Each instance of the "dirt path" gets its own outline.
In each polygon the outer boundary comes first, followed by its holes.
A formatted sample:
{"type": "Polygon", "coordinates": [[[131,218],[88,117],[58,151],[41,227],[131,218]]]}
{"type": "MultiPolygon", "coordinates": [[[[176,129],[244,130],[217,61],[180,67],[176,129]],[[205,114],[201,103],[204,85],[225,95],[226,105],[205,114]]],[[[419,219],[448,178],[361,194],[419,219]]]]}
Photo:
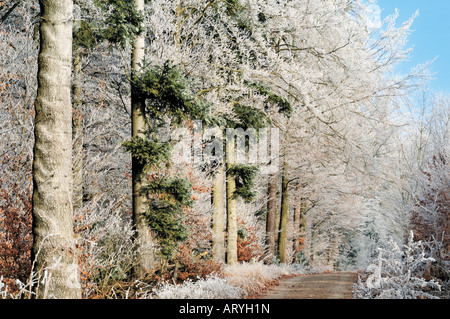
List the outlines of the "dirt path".
{"type": "Polygon", "coordinates": [[[264,295],[259,298],[262,299],[353,299],[352,290],[352,286],[357,280],[357,273],[351,272],[334,272],[330,273],[309,275],[304,275],[282,280],[277,286],[273,287],[264,295]]]}

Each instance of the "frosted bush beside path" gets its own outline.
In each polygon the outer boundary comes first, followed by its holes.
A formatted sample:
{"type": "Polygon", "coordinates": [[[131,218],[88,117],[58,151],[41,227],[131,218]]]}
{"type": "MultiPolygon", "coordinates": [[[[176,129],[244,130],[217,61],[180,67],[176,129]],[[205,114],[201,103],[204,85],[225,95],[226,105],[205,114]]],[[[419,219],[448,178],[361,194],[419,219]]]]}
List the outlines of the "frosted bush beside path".
{"type": "Polygon", "coordinates": [[[235,299],[244,298],[249,295],[257,294],[266,288],[272,282],[282,277],[302,273],[298,270],[291,266],[265,265],[262,263],[250,263],[248,264],[240,264],[224,267],[223,276],[215,275],[211,275],[205,279],[201,279],[195,282],[191,281],[187,281],[180,285],[166,284],[162,284],[157,288],[153,290],[154,298],[161,299],[235,299]]]}
{"type": "Polygon", "coordinates": [[[433,290],[441,290],[441,286],[436,282],[432,280],[428,281],[420,277],[426,268],[434,259],[426,256],[423,243],[420,241],[415,242],[413,239],[413,232],[411,231],[409,239],[403,250],[394,241],[390,241],[386,248],[378,248],[378,256],[374,264],[368,265],[367,270],[370,274],[364,283],[359,277],[358,283],[355,287],[357,297],[361,299],[416,299],[420,298],[431,299],[436,299],[437,297],[426,291],[433,290]]]}

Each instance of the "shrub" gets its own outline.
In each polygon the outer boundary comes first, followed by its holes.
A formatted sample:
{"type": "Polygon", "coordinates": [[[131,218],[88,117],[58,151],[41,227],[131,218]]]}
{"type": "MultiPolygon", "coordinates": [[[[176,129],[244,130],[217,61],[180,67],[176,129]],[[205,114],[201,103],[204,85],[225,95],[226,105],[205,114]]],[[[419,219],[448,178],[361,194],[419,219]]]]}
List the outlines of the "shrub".
{"type": "MultiPolygon", "coordinates": [[[[31,182],[25,179],[22,186],[21,182],[9,180],[4,174],[0,181],[0,274],[6,278],[17,279],[26,282],[31,270],[32,230],[31,203],[31,195],[32,193],[31,182]]],[[[5,155],[0,164],[8,167],[14,169],[15,165],[21,165],[20,159],[13,159],[5,155]]]]}
{"type": "Polygon", "coordinates": [[[258,260],[262,257],[263,253],[263,249],[258,237],[255,227],[251,226],[243,225],[238,231],[237,250],[238,248],[238,262],[249,262],[253,260],[258,260]]]}
{"type": "Polygon", "coordinates": [[[160,286],[153,290],[153,297],[159,299],[236,299],[241,298],[244,292],[241,288],[231,285],[230,284],[227,279],[223,278],[218,275],[211,275],[204,279],[200,279],[196,281],[190,280],[185,281],[184,283],[179,285],[167,284],[160,284],[160,286]]]}
{"type": "Polygon", "coordinates": [[[134,231],[132,228],[131,219],[125,212],[124,202],[119,200],[111,200],[105,196],[100,196],[92,198],[94,199],[81,210],[75,215],[75,231],[77,236],[79,265],[81,282],[84,292],[84,296],[89,298],[93,295],[107,296],[112,293],[111,289],[118,284],[123,286],[123,281],[127,279],[135,262],[135,249],[133,241],[134,231]]]}
{"type": "Polygon", "coordinates": [[[429,291],[442,289],[436,281],[426,281],[422,276],[424,271],[427,267],[434,259],[426,256],[423,243],[421,241],[413,242],[413,232],[411,232],[409,239],[403,250],[395,242],[390,241],[386,248],[378,248],[378,256],[374,263],[368,266],[367,271],[369,274],[364,283],[360,276],[358,282],[355,286],[356,297],[362,299],[417,299],[421,298],[432,299],[438,298],[429,291]]]}
{"type": "Polygon", "coordinates": [[[256,295],[261,293],[269,286],[277,280],[287,276],[300,273],[299,271],[290,266],[284,265],[266,265],[261,262],[255,263],[245,263],[228,266],[224,268],[223,274],[230,284],[243,289],[246,295],[256,295]]]}
{"type": "Polygon", "coordinates": [[[214,273],[204,278],[189,279],[181,284],[173,284],[166,282],[162,283],[156,288],[152,290],[143,288],[140,294],[140,298],[173,299],[236,299],[259,294],[263,292],[267,287],[282,277],[300,273],[299,271],[289,266],[265,265],[262,263],[244,263],[231,266],[225,266],[220,274],[214,273]]]}

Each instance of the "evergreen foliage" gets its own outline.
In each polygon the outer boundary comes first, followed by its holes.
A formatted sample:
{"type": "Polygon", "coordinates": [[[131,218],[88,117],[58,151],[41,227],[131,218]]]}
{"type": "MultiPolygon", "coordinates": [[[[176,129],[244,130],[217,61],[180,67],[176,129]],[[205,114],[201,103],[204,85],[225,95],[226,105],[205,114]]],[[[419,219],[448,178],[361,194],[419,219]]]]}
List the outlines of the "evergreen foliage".
{"type": "MultiPolygon", "coordinates": [[[[147,135],[152,135],[151,139],[136,138],[122,144],[141,164],[162,168],[170,159],[171,153],[171,144],[159,142],[153,134],[155,128],[165,124],[168,119],[172,125],[180,124],[187,120],[197,119],[207,122],[213,119],[208,115],[210,106],[206,101],[198,101],[192,91],[190,82],[184,74],[183,70],[167,60],[163,65],[151,66],[144,66],[144,72],[138,75],[134,74],[132,78],[134,94],[139,98],[146,101],[145,114],[147,121],[153,126],[147,128],[147,135]]],[[[192,185],[188,180],[177,177],[164,177],[154,177],[145,189],[149,199],[149,207],[145,215],[149,226],[155,234],[160,247],[160,253],[162,257],[169,260],[173,258],[179,243],[187,239],[188,235],[187,228],[183,223],[183,210],[193,204],[192,195],[192,185]]]]}
{"type": "Polygon", "coordinates": [[[192,184],[187,179],[175,177],[170,178],[161,178],[154,181],[146,188],[152,194],[159,196],[166,196],[176,202],[177,207],[187,206],[191,206],[193,202],[192,197],[192,184]]]}
{"type": "Polygon", "coordinates": [[[102,39],[99,27],[92,22],[88,22],[82,19],[78,28],[74,29],[73,34],[73,47],[76,48],[92,49],[97,41],[102,39]]]}
{"type": "Polygon", "coordinates": [[[143,32],[143,23],[144,19],[141,13],[136,10],[133,1],[123,0],[96,0],[95,2],[98,7],[109,13],[109,14],[105,21],[105,25],[102,31],[102,37],[107,40],[113,43],[118,44],[121,48],[125,48],[134,37],[135,35],[143,32]]]}
{"type": "Polygon", "coordinates": [[[139,138],[134,138],[130,141],[123,142],[123,145],[127,151],[131,153],[132,157],[138,160],[142,164],[150,165],[159,166],[170,159],[170,155],[171,147],[169,143],[164,143],[138,137],[139,138]]]}
{"type": "Polygon", "coordinates": [[[239,0],[225,0],[225,13],[236,21],[238,27],[242,30],[251,33],[252,31],[252,27],[250,21],[243,14],[244,11],[248,9],[243,5],[241,4],[239,0]]]}
{"type": "Polygon", "coordinates": [[[92,49],[97,41],[108,41],[117,45],[123,49],[134,39],[135,35],[144,32],[143,23],[144,19],[141,13],[136,10],[133,1],[119,0],[94,0],[94,4],[99,8],[106,13],[106,18],[102,21],[88,21],[82,18],[78,26],[74,27],[73,38],[73,47],[76,48],[92,49]]]}
{"type": "Polygon", "coordinates": [[[254,190],[255,185],[255,181],[259,168],[255,166],[252,166],[243,164],[235,165],[229,169],[229,173],[235,177],[236,183],[236,189],[233,196],[242,198],[244,201],[248,203],[254,200],[256,193],[254,190]]]}
{"type": "Polygon", "coordinates": [[[271,88],[265,85],[260,84],[253,82],[246,81],[246,85],[256,90],[260,94],[267,96],[265,102],[267,107],[270,104],[274,104],[278,106],[279,113],[283,114],[289,117],[291,116],[293,111],[293,107],[291,103],[284,97],[280,95],[275,93],[271,88]]]}
{"type": "Polygon", "coordinates": [[[186,240],[188,236],[187,228],[183,223],[183,208],[189,207],[193,204],[192,197],[192,184],[185,179],[179,178],[169,178],[163,177],[153,181],[146,189],[151,197],[149,209],[146,215],[149,225],[156,234],[160,248],[160,254],[167,259],[171,259],[174,255],[179,242],[186,240]]]}
{"type": "Polygon", "coordinates": [[[225,2],[226,12],[228,15],[233,16],[234,16],[240,11],[244,8],[240,3],[239,0],[226,0],[225,2]]]}
{"type": "Polygon", "coordinates": [[[227,121],[229,127],[233,127],[235,128],[240,127],[244,129],[252,128],[257,129],[264,128],[270,125],[271,121],[269,117],[262,111],[256,108],[239,104],[238,103],[234,105],[233,111],[239,121],[236,121],[229,119],[227,121]]]}
{"type": "Polygon", "coordinates": [[[207,122],[213,119],[208,116],[210,104],[205,101],[196,99],[192,91],[189,80],[185,76],[182,69],[168,61],[161,66],[149,66],[145,67],[145,71],[142,75],[133,77],[135,84],[135,88],[140,96],[147,101],[146,110],[147,116],[156,121],[163,121],[164,116],[172,119],[173,123],[180,123],[188,119],[197,119],[207,122]]]}

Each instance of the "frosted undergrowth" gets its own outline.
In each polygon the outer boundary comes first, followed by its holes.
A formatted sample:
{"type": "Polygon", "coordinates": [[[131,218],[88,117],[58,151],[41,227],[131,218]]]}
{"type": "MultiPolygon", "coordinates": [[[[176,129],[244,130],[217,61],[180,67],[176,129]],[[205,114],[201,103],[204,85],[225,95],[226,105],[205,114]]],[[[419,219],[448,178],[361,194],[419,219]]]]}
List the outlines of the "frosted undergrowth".
{"type": "Polygon", "coordinates": [[[182,284],[178,285],[168,284],[162,284],[157,288],[153,290],[154,298],[159,299],[238,299],[243,297],[244,292],[241,288],[233,286],[228,283],[227,279],[219,277],[218,275],[212,275],[212,276],[196,281],[187,280],[182,284]]]}
{"type": "Polygon", "coordinates": [[[221,275],[212,275],[204,279],[200,279],[197,281],[187,281],[182,284],[176,285],[166,283],[153,290],[152,297],[159,299],[237,299],[244,298],[249,295],[260,293],[264,289],[273,281],[285,276],[302,273],[301,271],[293,267],[281,265],[265,265],[261,263],[251,263],[249,264],[238,264],[231,266],[226,266],[221,275]]]}
{"type": "Polygon", "coordinates": [[[364,282],[360,277],[358,283],[354,288],[356,297],[360,299],[416,299],[420,298],[433,299],[439,299],[431,293],[434,290],[441,290],[440,284],[432,280],[428,281],[421,277],[426,267],[435,259],[427,257],[422,241],[413,242],[413,233],[411,232],[408,243],[401,249],[395,242],[390,241],[387,247],[378,249],[379,254],[374,263],[368,266],[367,271],[370,274],[364,282]]]}
{"type": "Polygon", "coordinates": [[[265,265],[262,263],[249,263],[247,264],[238,264],[226,267],[223,272],[225,279],[226,277],[231,285],[241,287],[247,294],[251,295],[260,293],[264,289],[273,281],[282,278],[280,277],[296,274],[301,274],[302,271],[287,265],[265,265]]]}
{"type": "Polygon", "coordinates": [[[8,290],[8,286],[3,281],[3,276],[0,276],[0,299],[5,299],[7,298],[9,294],[8,290]]]}
{"type": "Polygon", "coordinates": [[[21,299],[25,296],[30,296],[34,294],[31,290],[31,288],[35,282],[36,281],[29,281],[31,282],[27,285],[24,284],[19,280],[18,279],[14,281],[15,286],[16,286],[14,290],[10,288],[4,279],[3,276],[0,276],[0,299],[21,299]]]}

